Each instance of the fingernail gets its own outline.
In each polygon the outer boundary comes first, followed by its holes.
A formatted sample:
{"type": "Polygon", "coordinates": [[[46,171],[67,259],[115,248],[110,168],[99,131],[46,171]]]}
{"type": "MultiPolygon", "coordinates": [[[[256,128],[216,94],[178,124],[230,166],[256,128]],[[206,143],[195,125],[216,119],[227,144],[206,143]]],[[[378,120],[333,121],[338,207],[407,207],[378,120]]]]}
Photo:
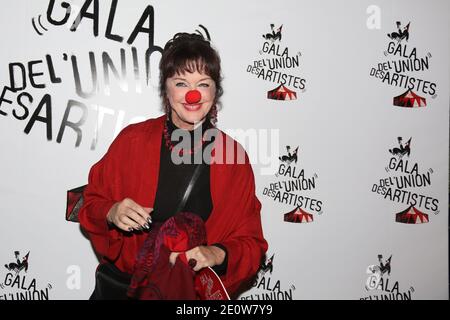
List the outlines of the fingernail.
{"type": "Polygon", "coordinates": [[[149,223],[148,225],[147,223],[143,226],[147,229],[150,229],[149,223]]]}
{"type": "Polygon", "coordinates": [[[150,218],[151,217],[147,218],[148,223],[151,224],[152,223],[152,219],[150,218]]]}
{"type": "Polygon", "coordinates": [[[130,227],[127,229],[131,232],[133,232],[134,229],[131,227],[130,227]]]}
{"type": "Polygon", "coordinates": [[[196,259],[191,258],[190,260],[189,258],[188,264],[192,269],[196,266],[197,262],[196,259]]]}

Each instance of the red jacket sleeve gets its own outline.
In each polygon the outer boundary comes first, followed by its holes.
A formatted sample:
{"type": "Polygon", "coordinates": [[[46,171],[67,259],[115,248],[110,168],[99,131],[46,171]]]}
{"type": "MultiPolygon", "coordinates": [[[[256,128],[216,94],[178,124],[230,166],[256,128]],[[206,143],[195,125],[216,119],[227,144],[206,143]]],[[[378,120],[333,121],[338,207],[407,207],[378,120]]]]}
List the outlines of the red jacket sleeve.
{"type": "Polygon", "coordinates": [[[241,285],[252,278],[257,272],[260,266],[262,258],[269,247],[263,235],[261,219],[261,204],[255,193],[255,183],[253,171],[247,155],[245,153],[245,164],[230,164],[220,165],[220,173],[217,174],[220,181],[220,186],[217,190],[217,195],[221,200],[216,208],[218,214],[214,217],[210,216],[210,230],[208,236],[210,243],[219,243],[226,247],[228,255],[228,262],[226,274],[221,277],[225,286],[231,295],[234,295],[241,285]]]}
{"type": "Polygon", "coordinates": [[[79,214],[79,220],[82,227],[88,234],[92,244],[95,250],[101,257],[105,257],[112,261],[116,260],[121,250],[123,242],[123,235],[118,229],[109,226],[106,219],[107,214],[113,204],[123,199],[115,199],[113,189],[117,185],[118,173],[117,167],[120,160],[120,154],[123,154],[123,141],[127,130],[123,130],[110,146],[103,158],[90,168],[88,183],[84,191],[84,202],[79,214]]]}
{"type": "Polygon", "coordinates": [[[222,243],[227,249],[229,255],[228,260],[227,272],[225,280],[228,284],[230,292],[237,290],[242,282],[250,278],[256,274],[260,266],[261,260],[267,250],[268,245],[263,236],[260,216],[261,204],[255,194],[255,186],[250,165],[246,166],[242,165],[240,169],[241,173],[236,172],[236,179],[234,182],[233,190],[234,196],[230,198],[235,200],[230,204],[230,210],[239,210],[241,214],[227,240],[222,243]]]}

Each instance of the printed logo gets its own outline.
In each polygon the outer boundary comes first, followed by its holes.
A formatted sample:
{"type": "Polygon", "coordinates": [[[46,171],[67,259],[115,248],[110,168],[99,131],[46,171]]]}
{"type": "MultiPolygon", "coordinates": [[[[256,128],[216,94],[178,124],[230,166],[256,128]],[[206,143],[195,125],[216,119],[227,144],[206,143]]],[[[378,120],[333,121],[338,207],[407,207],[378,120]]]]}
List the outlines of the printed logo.
{"type": "Polygon", "coordinates": [[[365,289],[371,293],[369,296],[363,297],[360,300],[412,300],[412,294],[415,290],[412,286],[406,291],[402,291],[398,281],[390,280],[392,255],[390,255],[388,259],[383,259],[383,257],[380,253],[378,256],[378,265],[369,265],[366,270],[368,277],[365,284],[365,289]]]}
{"type": "Polygon", "coordinates": [[[292,148],[286,145],[286,154],[279,157],[280,163],[278,170],[275,176],[277,180],[263,189],[263,195],[271,199],[276,202],[288,205],[292,209],[283,213],[284,221],[292,223],[307,223],[315,221],[312,213],[322,214],[322,209],[323,203],[314,196],[310,195],[306,195],[303,193],[312,193],[316,188],[316,184],[319,176],[315,173],[310,176],[307,176],[304,169],[297,166],[299,155],[299,146],[292,148]]]}
{"type": "Polygon", "coordinates": [[[396,25],[396,30],[387,34],[388,42],[384,55],[388,60],[378,63],[377,67],[372,67],[370,71],[370,76],[374,77],[391,86],[398,88],[399,94],[393,97],[393,106],[412,108],[425,107],[427,104],[427,96],[436,98],[436,83],[422,78],[422,73],[429,70],[432,56],[429,52],[425,55],[419,57],[416,47],[409,47],[410,30],[411,24],[410,22],[403,26],[401,22],[397,20],[396,25]]]}
{"type": "Polygon", "coordinates": [[[385,170],[391,176],[380,178],[379,183],[372,186],[372,192],[381,195],[384,199],[401,204],[404,208],[400,211],[395,213],[395,221],[399,223],[412,224],[421,224],[429,222],[429,216],[427,212],[431,212],[435,214],[439,214],[439,200],[431,196],[424,194],[423,189],[431,187],[432,183],[431,177],[434,171],[431,167],[425,171],[420,171],[418,162],[413,162],[410,158],[413,138],[409,137],[405,144],[402,137],[397,137],[398,146],[393,147],[388,150],[391,155],[385,170]]]}
{"type": "Polygon", "coordinates": [[[272,83],[276,83],[276,87],[267,91],[267,98],[274,100],[297,100],[297,92],[294,90],[300,90],[305,91],[306,79],[291,73],[300,68],[300,62],[301,52],[290,55],[288,47],[282,45],[282,40],[283,24],[276,28],[274,24],[270,24],[271,31],[262,35],[264,41],[259,51],[260,57],[256,58],[247,68],[247,72],[253,74],[259,79],[272,83]]]}
{"type": "Polygon", "coordinates": [[[6,268],[10,271],[15,272],[13,273],[18,274],[20,271],[25,270],[26,273],[28,269],[28,263],[29,251],[21,260],[19,257],[20,253],[19,251],[15,251],[15,254],[16,262],[12,262],[8,264],[5,264],[5,268],[6,268]]]}
{"type": "Polygon", "coordinates": [[[293,300],[293,292],[296,288],[292,283],[289,287],[289,289],[285,289],[281,284],[282,281],[275,279],[272,275],[274,264],[273,265],[275,253],[270,258],[266,258],[261,264],[260,269],[253,284],[253,288],[244,296],[239,297],[242,300],[293,300]]]}
{"type": "Polygon", "coordinates": [[[45,288],[38,288],[36,278],[29,279],[29,275],[24,275],[28,273],[30,252],[21,257],[20,252],[15,250],[14,254],[15,260],[4,265],[4,266],[7,271],[3,281],[0,285],[0,289],[9,292],[0,292],[0,300],[49,300],[49,292],[52,288],[52,285],[48,283],[45,288]]]}
{"type": "Polygon", "coordinates": [[[384,262],[383,263],[382,256],[383,255],[378,255],[378,257],[379,265],[372,265],[368,266],[367,270],[367,274],[369,274],[369,277],[367,279],[365,288],[367,289],[365,290],[373,290],[377,288],[378,288],[384,274],[387,273],[387,276],[389,276],[391,272],[391,263],[392,255],[384,262]]]}

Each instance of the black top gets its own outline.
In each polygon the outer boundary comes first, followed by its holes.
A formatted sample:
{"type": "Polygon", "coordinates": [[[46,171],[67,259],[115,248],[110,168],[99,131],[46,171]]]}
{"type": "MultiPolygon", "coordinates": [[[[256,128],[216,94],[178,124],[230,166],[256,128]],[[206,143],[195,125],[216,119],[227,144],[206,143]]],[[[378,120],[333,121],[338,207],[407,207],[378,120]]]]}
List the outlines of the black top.
{"type": "MultiPolygon", "coordinates": [[[[158,184],[152,216],[152,220],[162,222],[175,215],[178,206],[185,192],[187,186],[197,165],[194,161],[194,157],[202,156],[202,149],[198,148],[195,153],[184,157],[180,156],[179,159],[186,160],[186,163],[176,164],[171,159],[171,152],[166,145],[165,138],[163,132],[161,147],[160,166],[158,184]]],[[[204,222],[207,220],[212,210],[212,201],[210,191],[210,165],[202,161],[201,165],[203,167],[201,172],[182,211],[186,211],[194,213],[200,216],[204,222]]],[[[182,131],[190,134],[191,140],[191,145],[195,148],[200,146],[200,140],[203,133],[208,127],[202,126],[190,131],[182,131]]],[[[169,120],[167,126],[169,135],[172,139],[172,144],[183,143],[183,141],[174,141],[175,137],[172,136],[173,131],[178,128],[169,120]]],[[[205,142],[203,146],[204,149],[209,142],[205,142]]]]}
{"type": "MultiPolygon", "coordinates": [[[[194,213],[200,216],[205,223],[212,211],[213,205],[210,190],[210,168],[209,161],[205,162],[202,151],[213,141],[205,141],[202,145],[201,140],[204,132],[213,126],[206,120],[203,125],[191,131],[182,130],[182,133],[189,133],[191,145],[192,154],[186,153],[178,158],[186,161],[176,165],[172,159],[172,153],[167,146],[164,131],[161,139],[160,166],[157,190],[154,205],[154,210],[152,214],[152,220],[162,222],[175,215],[179,204],[185,192],[187,186],[197,165],[203,166],[202,170],[182,211],[194,213]]],[[[170,137],[173,147],[180,143],[186,144],[186,142],[172,134],[174,130],[178,129],[170,119],[166,123],[168,136],[170,137]]],[[[213,244],[226,252],[223,264],[213,267],[215,272],[221,275],[226,273],[228,259],[227,250],[222,244],[213,244]]]]}

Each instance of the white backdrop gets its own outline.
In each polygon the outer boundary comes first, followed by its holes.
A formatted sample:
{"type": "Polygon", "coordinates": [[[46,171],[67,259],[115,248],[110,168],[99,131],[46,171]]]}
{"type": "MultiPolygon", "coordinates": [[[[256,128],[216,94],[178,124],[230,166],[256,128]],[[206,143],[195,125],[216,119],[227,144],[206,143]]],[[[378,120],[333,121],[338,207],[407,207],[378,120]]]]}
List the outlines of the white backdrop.
{"type": "Polygon", "coordinates": [[[96,11],[94,1],[2,0],[0,14],[1,37],[0,64],[0,215],[0,299],[88,299],[94,285],[94,273],[97,261],[89,242],[80,231],[79,225],[65,221],[66,191],[85,184],[89,168],[102,157],[115,135],[127,124],[160,115],[161,111],[157,89],[159,50],[175,32],[201,30],[199,23],[207,28],[222,58],[224,81],[223,109],[219,114],[219,127],[233,135],[245,146],[253,159],[258,196],[261,201],[264,233],[269,243],[267,258],[253,288],[241,295],[241,299],[448,299],[448,258],[449,42],[448,35],[449,5],[447,1],[229,1],[131,1],[100,0],[96,11]],[[268,93],[282,83],[297,96],[292,100],[268,100],[268,93]],[[412,218],[424,218],[423,223],[396,223],[396,215],[412,206],[416,209],[412,218]],[[425,106],[411,108],[395,106],[392,99],[405,93],[404,101],[416,101],[425,106]],[[307,219],[297,223],[284,221],[284,214],[299,208],[307,219]],[[146,49],[154,45],[149,60],[149,81],[146,85],[146,49]],[[142,26],[135,39],[127,43],[136,26],[142,26]],[[65,22],[64,2],[70,4],[71,10],[65,22]],[[75,70],[79,72],[81,88],[77,93],[75,70]],[[84,4],[86,9],[80,21],[76,19],[84,4]],[[300,184],[300,190],[290,190],[294,183],[300,184]],[[404,180],[413,181],[411,186],[403,187],[404,180]],[[28,269],[22,262],[28,253],[28,269]],[[122,77],[121,53],[125,63],[122,77]],[[292,152],[298,147],[296,163],[292,152]],[[409,22],[409,38],[404,32],[409,22]],[[75,20],[76,30],[70,30],[75,20]],[[111,64],[117,69],[115,77],[111,64]]]}

